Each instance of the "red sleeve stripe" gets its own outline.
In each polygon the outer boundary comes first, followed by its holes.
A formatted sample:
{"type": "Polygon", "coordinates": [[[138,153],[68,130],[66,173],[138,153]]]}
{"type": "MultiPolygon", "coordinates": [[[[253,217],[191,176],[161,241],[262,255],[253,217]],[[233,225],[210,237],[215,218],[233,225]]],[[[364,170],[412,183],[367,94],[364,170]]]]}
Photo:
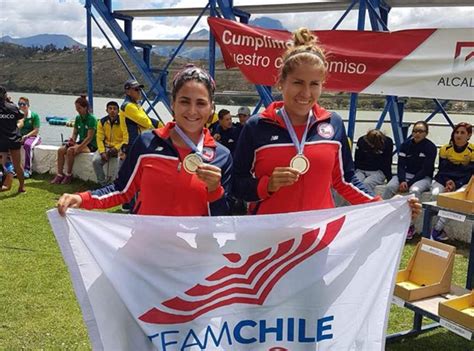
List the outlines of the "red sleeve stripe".
{"type": "Polygon", "coordinates": [[[153,158],[173,160],[179,160],[178,157],[155,154],[144,154],[139,157],[133,171],[125,187],[120,191],[115,191],[107,194],[101,195],[92,195],[91,198],[102,201],[109,198],[114,196],[118,196],[126,193],[129,189],[134,180],[139,169],[141,161],[147,158],[153,158]]]}

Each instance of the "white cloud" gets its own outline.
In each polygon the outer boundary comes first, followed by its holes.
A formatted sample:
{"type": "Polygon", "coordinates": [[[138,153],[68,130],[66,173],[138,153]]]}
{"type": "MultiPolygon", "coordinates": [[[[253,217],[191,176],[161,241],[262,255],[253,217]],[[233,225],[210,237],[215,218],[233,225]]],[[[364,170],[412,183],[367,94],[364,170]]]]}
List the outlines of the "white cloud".
{"type": "MultiPolygon", "coordinates": [[[[0,0],[0,36],[25,37],[43,33],[56,34],[65,34],[82,43],[86,43],[86,33],[84,0],[38,0],[25,2],[20,0],[0,0]]],[[[389,15],[389,29],[394,30],[415,28],[448,27],[474,27],[474,7],[463,8],[398,8],[392,9],[389,15]]],[[[182,38],[196,19],[189,17],[180,18],[138,18],[134,20],[134,38],[138,39],[173,38],[182,38]]],[[[305,14],[298,13],[283,15],[270,15],[279,20],[290,30],[303,26],[313,29],[331,29],[342,14],[342,10],[337,12],[316,12],[305,14]]],[[[167,7],[198,7],[203,6],[208,2],[203,0],[161,0],[137,2],[136,0],[112,0],[113,10],[123,9],[167,7]]],[[[352,11],[339,28],[344,29],[355,29],[357,24],[357,13],[352,11]]],[[[93,24],[93,45],[100,46],[108,43],[95,24],[93,24]]],[[[259,4],[272,3],[288,3],[288,0],[258,0],[259,4]]],[[[242,0],[235,0],[235,6],[252,4],[258,1],[242,0]]],[[[196,31],[207,27],[206,19],[202,19],[196,28],[196,31]]],[[[298,2],[310,2],[311,0],[298,0],[298,2]]],[[[101,26],[105,29],[106,25],[100,20],[101,26]]],[[[114,45],[118,46],[118,42],[114,39],[114,45]]],[[[113,37],[107,29],[108,36],[113,37]]],[[[370,27],[368,20],[366,26],[370,27]]]]}
{"type": "Polygon", "coordinates": [[[85,30],[85,14],[83,6],[76,0],[64,0],[60,2],[56,0],[41,0],[25,2],[16,0],[0,0],[0,36],[9,35],[13,37],[25,37],[43,33],[58,34],[69,34],[78,33],[85,30]]]}

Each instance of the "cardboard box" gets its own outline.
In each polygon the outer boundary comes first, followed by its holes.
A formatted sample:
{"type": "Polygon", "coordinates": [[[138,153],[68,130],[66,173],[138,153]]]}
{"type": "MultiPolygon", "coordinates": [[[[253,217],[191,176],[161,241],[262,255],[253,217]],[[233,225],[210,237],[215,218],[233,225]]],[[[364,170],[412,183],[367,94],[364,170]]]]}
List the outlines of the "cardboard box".
{"type": "Polygon", "coordinates": [[[422,238],[409,261],[407,268],[398,272],[395,286],[394,295],[399,297],[406,301],[413,301],[450,292],[451,281],[456,248],[452,246],[424,238],[422,238]]]}
{"type": "Polygon", "coordinates": [[[446,301],[439,303],[439,307],[438,312],[439,316],[454,322],[471,330],[474,331],[474,291],[471,291],[471,293],[446,301]]]}
{"type": "Polygon", "coordinates": [[[437,200],[437,206],[446,208],[469,214],[474,214],[474,176],[472,176],[465,190],[460,192],[442,193],[438,195],[437,200]]]}

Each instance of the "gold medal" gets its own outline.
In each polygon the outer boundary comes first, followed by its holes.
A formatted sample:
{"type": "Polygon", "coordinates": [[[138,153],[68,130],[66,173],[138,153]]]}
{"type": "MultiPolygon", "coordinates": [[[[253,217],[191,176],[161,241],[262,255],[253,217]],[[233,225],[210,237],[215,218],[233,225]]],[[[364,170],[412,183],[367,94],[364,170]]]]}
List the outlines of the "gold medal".
{"type": "Polygon", "coordinates": [[[310,164],[309,160],[303,155],[296,155],[291,159],[290,163],[290,167],[296,169],[300,174],[304,174],[309,170],[310,164]]]}
{"type": "Polygon", "coordinates": [[[202,158],[193,152],[192,154],[188,154],[184,159],[183,162],[183,166],[186,172],[190,173],[191,174],[195,174],[198,168],[203,162],[202,158]]]}

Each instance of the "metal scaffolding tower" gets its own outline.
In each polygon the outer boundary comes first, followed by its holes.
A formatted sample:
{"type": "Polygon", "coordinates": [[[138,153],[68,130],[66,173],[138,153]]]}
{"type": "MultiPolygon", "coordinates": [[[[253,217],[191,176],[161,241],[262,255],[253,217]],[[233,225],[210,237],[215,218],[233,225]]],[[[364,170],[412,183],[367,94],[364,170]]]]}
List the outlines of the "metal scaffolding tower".
{"type": "MultiPolygon", "coordinates": [[[[209,0],[205,7],[122,10],[114,11],[112,5],[112,0],[86,0],[85,4],[87,16],[88,82],[89,101],[93,101],[92,50],[92,19],[107,39],[132,78],[133,74],[97,20],[95,13],[101,18],[113,34],[143,77],[148,88],[145,99],[148,103],[148,110],[153,110],[157,102],[161,101],[170,111],[170,103],[167,90],[168,69],[184,45],[188,43],[197,46],[208,46],[209,54],[209,70],[211,74],[215,75],[215,40],[210,32],[209,40],[194,40],[189,38],[194,29],[203,16],[216,16],[244,23],[248,23],[251,14],[268,14],[346,10],[332,29],[336,30],[350,12],[354,9],[358,14],[357,30],[365,30],[366,17],[368,17],[372,31],[388,31],[387,24],[388,15],[392,7],[429,7],[452,6],[472,6],[472,0],[320,0],[307,3],[296,3],[272,5],[256,5],[234,6],[232,0],[209,0]],[[138,17],[187,17],[196,17],[195,21],[185,36],[178,40],[149,39],[137,40],[132,36],[133,20],[138,17]],[[152,47],[160,45],[177,46],[164,67],[152,67],[151,62],[152,47]],[[154,101],[150,101],[147,97],[151,92],[155,95],[154,101]]],[[[394,139],[397,149],[406,136],[402,131],[403,123],[404,100],[395,96],[387,96],[385,106],[375,128],[380,128],[387,114],[389,115],[394,139]]],[[[356,121],[358,94],[351,92],[348,127],[348,136],[353,140],[356,121]]],[[[271,87],[265,86],[255,86],[261,101],[256,105],[257,110],[262,104],[267,105],[273,101],[271,87]]],[[[449,124],[453,125],[444,108],[447,101],[441,102],[435,99],[436,109],[427,119],[428,121],[440,112],[444,115],[449,124]]]]}

